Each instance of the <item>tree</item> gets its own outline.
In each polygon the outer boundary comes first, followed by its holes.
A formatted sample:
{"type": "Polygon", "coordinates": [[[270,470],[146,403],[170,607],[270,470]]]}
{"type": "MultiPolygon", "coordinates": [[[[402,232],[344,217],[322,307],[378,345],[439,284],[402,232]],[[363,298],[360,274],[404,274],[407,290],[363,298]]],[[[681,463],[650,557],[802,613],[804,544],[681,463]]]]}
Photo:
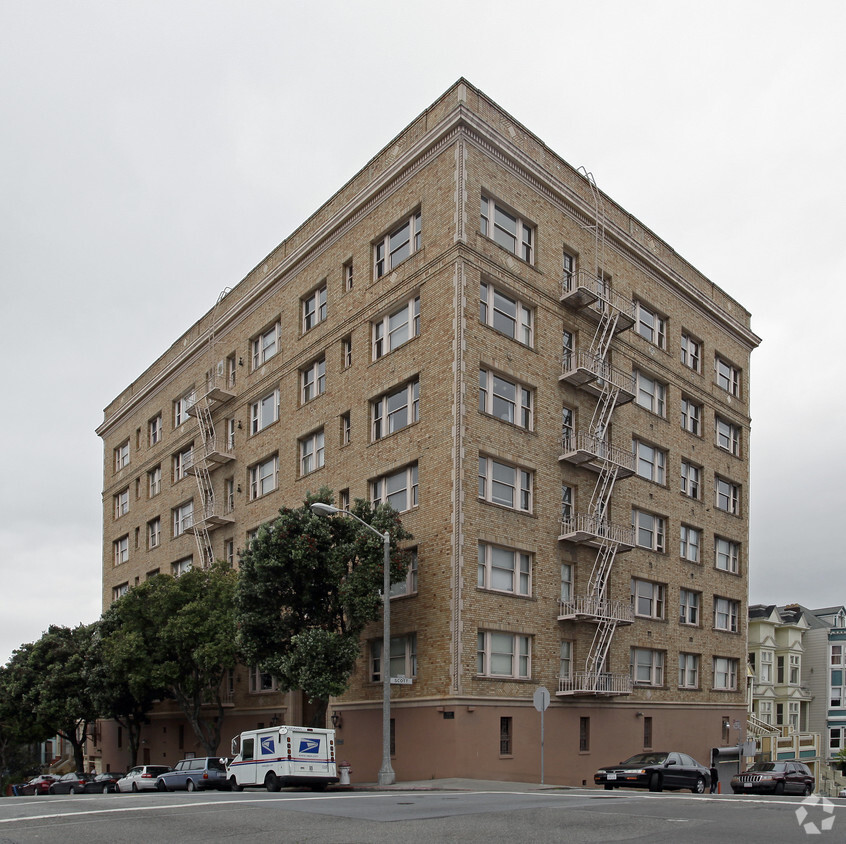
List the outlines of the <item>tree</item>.
{"type": "MultiPolygon", "coordinates": [[[[310,505],[316,501],[331,503],[333,494],[324,487],[297,509],[282,508],[276,520],[261,527],[256,538],[242,555],[236,602],[240,646],[248,663],[274,675],[283,690],[301,689],[310,701],[319,703],[312,726],[323,726],[329,698],[344,693],[360,652],[359,636],[366,625],[379,617],[382,609],[383,562],[383,542],[353,519],[341,516],[329,518],[311,512],[310,505]]],[[[401,581],[407,573],[408,557],[397,544],[411,537],[392,508],[383,504],[373,509],[368,502],[358,499],[350,511],[381,532],[388,530],[391,537],[391,582],[401,581]]]]}
{"type": "Polygon", "coordinates": [[[12,694],[10,671],[8,667],[4,666],[0,668],[0,785],[4,786],[14,774],[30,774],[36,770],[37,755],[31,751],[33,746],[28,739],[28,719],[25,712],[18,708],[12,694]]]}

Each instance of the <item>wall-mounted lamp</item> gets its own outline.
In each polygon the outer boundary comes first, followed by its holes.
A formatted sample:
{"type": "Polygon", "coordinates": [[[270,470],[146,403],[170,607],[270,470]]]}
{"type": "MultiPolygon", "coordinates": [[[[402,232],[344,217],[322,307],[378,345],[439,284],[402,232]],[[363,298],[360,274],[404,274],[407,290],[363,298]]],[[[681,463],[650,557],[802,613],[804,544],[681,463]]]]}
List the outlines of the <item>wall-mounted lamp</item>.
{"type": "Polygon", "coordinates": [[[243,366],[243,360],[240,356],[239,358],[238,363],[239,366],[243,366]]]}
{"type": "Polygon", "coordinates": [[[237,486],[237,492],[240,493],[241,493],[241,487],[240,482],[237,486]]]}
{"type": "Polygon", "coordinates": [[[640,718],[644,716],[644,713],[641,711],[637,711],[634,716],[640,718]]]}
{"type": "Polygon", "coordinates": [[[239,420],[238,419],[237,427],[240,431],[242,428],[242,422],[239,420]]]}
{"type": "Polygon", "coordinates": [[[341,728],[342,724],[342,717],[339,712],[335,711],[330,718],[333,728],[337,729],[341,728]]]}

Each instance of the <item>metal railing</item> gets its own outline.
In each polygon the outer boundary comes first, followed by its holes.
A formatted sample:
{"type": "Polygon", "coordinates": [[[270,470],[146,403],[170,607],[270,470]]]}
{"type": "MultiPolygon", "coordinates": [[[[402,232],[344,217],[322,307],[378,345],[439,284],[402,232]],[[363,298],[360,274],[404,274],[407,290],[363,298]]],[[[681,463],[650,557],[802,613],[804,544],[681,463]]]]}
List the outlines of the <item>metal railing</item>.
{"type": "Polygon", "coordinates": [[[629,450],[614,446],[601,438],[584,431],[579,431],[572,434],[565,434],[562,438],[563,456],[575,452],[583,452],[590,455],[597,460],[612,463],[631,473],[635,471],[635,461],[634,454],[629,450]]]}
{"type": "Polygon", "coordinates": [[[591,595],[587,595],[559,601],[559,619],[570,618],[577,616],[585,616],[597,619],[613,621],[620,623],[632,623],[634,619],[633,610],[630,601],[608,600],[591,595]]]}
{"type": "Polygon", "coordinates": [[[575,513],[562,516],[561,523],[561,536],[566,536],[574,534],[583,534],[598,539],[606,539],[619,545],[633,546],[635,537],[634,528],[615,524],[602,520],[590,513],[575,513]]]}
{"type": "Polygon", "coordinates": [[[602,279],[585,271],[580,271],[576,273],[565,273],[562,279],[562,286],[561,299],[565,300],[574,293],[582,293],[586,304],[590,304],[594,310],[601,312],[607,307],[613,308],[633,321],[635,313],[635,305],[633,301],[623,296],[611,288],[609,282],[602,279]]]}
{"type": "Polygon", "coordinates": [[[632,690],[632,681],[630,676],[626,674],[596,673],[583,671],[575,671],[571,676],[559,678],[558,695],[576,694],[617,695],[630,694],[632,690]]]}
{"type": "Polygon", "coordinates": [[[635,375],[613,366],[601,357],[588,350],[577,349],[564,354],[562,362],[562,378],[571,378],[581,372],[589,374],[589,378],[579,379],[581,384],[592,380],[599,382],[596,386],[600,387],[603,382],[608,382],[627,394],[635,395],[635,375]]]}

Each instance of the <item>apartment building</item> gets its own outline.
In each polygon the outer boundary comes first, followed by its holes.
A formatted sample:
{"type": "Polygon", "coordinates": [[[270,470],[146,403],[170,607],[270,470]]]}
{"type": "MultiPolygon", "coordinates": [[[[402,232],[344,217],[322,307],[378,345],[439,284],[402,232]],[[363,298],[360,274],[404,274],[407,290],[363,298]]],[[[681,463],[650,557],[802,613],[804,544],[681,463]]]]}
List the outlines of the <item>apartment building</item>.
{"type": "MultiPolygon", "coordinates": [[[[110,403],[98,431],[104,442],[103,604],[157,571],[173,574],[220,557],[234,563],[258,526],[324,484],[334,490],[340,507],[359,497],[400,509],[416,553],[406,581],[393,589],[388,669],[412,682],[393,686],[391,748],[398,779],[461,776],[524,780],[540,776],[540,716],[531,703],[539,685],[552,692],[545,718],[545,781],[569,784],[591,783],[596,767],[645,749],[679,749],[707,761],[709,749],[734,740],[724,725],[746,720],[746,648],[750,418],[750,354],[759,342],[744,308],[474,86],[462,78],[407,127],[110,403]]],[[[358,781],[375,781],[380,759],[382,627],[377,623],[362,639],[362,654],[346,695],[333,702],[340,754],[352,763],[358,781]]],[[[275,691],[273,679],[248,667],[230,679],[231,709],[224,732],[307,718],[308,702],[275,691]]],[[[192,740],[176,712],[165,705],[152,717],[145,748],[154,761],[174,762],[192,740]]]]}

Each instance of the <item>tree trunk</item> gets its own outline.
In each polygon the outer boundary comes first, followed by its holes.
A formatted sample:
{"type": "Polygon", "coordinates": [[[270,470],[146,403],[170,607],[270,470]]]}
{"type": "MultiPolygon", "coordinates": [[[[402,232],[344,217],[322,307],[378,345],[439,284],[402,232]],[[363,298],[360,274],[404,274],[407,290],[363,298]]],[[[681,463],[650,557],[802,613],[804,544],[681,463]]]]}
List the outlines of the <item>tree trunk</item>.
{"type": "Polygon", "coordinates": [[[322,699],[316,700],[317,706],[314,712],[312,719],[311,727],[318,728],[325,728],[326,724],[326,715],[328,707],[328,700],[322,699]]]}

